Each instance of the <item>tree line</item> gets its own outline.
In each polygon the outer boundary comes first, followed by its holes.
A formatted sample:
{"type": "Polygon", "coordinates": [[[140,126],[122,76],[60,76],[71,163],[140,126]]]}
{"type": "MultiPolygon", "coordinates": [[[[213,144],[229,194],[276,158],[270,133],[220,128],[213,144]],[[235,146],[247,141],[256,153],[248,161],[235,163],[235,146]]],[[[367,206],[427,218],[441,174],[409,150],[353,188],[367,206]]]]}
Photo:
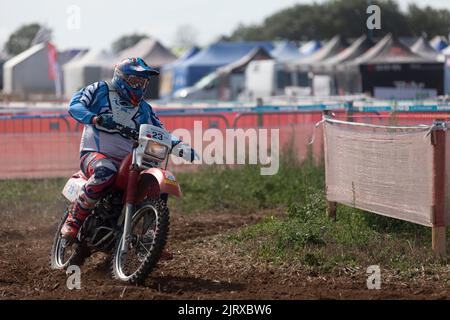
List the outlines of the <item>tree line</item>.
{"type": "MultiPolygon", "coordinates": [[[[381,12],[381,29],[372,31],[374,36],[382,36],[388,33],[392,33],[396,36],[407,37],[419,36],[426,34],[429,38],[439,35],[447,36],[450,32],[450,11],[445,9],[438,9],[428,6],[420,7],[415,4],[410,4],[405,12],[401,11],[397,2],[393,0],[329,0],[323,3],[303,4],[298,4],[275,13],[266,18],[262,23],[253,25],[240,25],[228,36],[222,36],[219,40],[232,41],[244,41],[279,40],[283,39],[296,41],[318,39],[328,39],[338,34],[347,38],[356,38],[368,31],[366,24],[368,17],[367,8],[369,4],[379,5],[381,12]]],[[[15,55],[30,47],[34,38],[41,27],[37,22],[22,26],[11,34],[3,49],[10,55],[15,55]]],[[[148,36],[144,34],[135,33],[122,36],[112,43],[111,48],[113,52],[118,52],[135,44],[148,36]]],[[[188,43],[195,43],[195,31],[183,26],[177,33],[181,38],[175,41],[185,48],[188,43]]]]}
{"type": "Polygon", "coordinates": [[[390,32],[396,36],[407,37],[420,36],[425,34],[430,38],[437,35],[447,36],[450,32],[450,11],[445,9],[436,9],[429,6],[420,7],[415,4],[410,4],[405,12],[401,10],[397,2],[393,0],[330,0],[323,3],[303,4],[298,4],[275,13],[268,17],[261,24],[247,25],[241,24],[234,30],[230,36],[222,38],[226,40],[242,40],[246,41],[277,40],[281,39],[294,40],[328,39],[338,34],[350,38],[358,37],[368,31],[366,23],[369,16],[367,9],[369,4],[378,5],[381,10],[381,29],[373,31],[374,36],[382,36],[390,32]]]}

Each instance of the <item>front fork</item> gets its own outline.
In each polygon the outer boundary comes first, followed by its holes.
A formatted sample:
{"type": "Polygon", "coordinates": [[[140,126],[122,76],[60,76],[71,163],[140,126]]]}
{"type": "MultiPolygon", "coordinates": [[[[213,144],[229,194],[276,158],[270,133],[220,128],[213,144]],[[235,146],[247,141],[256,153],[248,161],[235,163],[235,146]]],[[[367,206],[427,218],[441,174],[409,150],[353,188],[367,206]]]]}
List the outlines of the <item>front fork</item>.
{"type": "Polygon", "coordinates": [[[131,168],[130,167],[126,193],[125,214],[123,235],[121,250],[122,253],[126,253],[129,248],[129,244],[131,240],[131,227],[132,217],[134,213],[137,199],[138,179],[140,174],[140,170],[136,162],[136,150],[134,147],[133,154],[131,168]]]}

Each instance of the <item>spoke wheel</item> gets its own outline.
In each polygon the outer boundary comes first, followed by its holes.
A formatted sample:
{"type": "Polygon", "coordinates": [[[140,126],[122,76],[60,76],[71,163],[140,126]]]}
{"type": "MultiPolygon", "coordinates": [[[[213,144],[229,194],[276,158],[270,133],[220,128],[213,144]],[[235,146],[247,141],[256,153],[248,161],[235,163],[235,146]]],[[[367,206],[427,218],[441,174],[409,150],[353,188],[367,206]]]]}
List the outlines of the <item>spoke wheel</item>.
{"type": "Polygon", "coordinates": [[[64,215],[59,224],[55,233],[52,247],[50,255],[50,267],[53,269],[65,269],[71,265],[76,265],[81,266],[84,262],[86,258],[90,255],[89,249],[83,244],[77,243],[69,243],[66,239],[62,238],[61,234],[61,230],[67,218],[71,205],[66,210],[64,215]]]}
{"type": "Polygon", "coordinates": [[[128,249],[125,253],[121,251],[123,239],[122,235],[117,242],[114,252],[112,266],[113,276],[118,279],[130,283],[142,283],[156,265],[160,257],[162,251],[166,243],[169,227],[169,212],[165,202],[161,200],[148,200],[139,207],[132,217],[131,226],[131,233],[128,243],[128,249]]]}

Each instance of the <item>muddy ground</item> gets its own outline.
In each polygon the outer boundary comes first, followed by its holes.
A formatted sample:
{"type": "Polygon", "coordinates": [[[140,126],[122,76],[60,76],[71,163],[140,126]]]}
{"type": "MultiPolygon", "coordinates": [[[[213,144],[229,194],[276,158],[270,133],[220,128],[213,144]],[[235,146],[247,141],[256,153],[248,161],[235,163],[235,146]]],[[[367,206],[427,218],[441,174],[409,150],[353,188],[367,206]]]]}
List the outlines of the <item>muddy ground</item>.
{"type": "Polygon", "coordinates": [[[231,242],[226,240],[228,234],[246,225],[256,222],[268,213],[232,214],[209,213],[190,215],[173,214],[171,220],[171,234],[169,240],[169,249],[174,255],[174,259],[160,262],[157,269],[151,274],[144,286],[126,286],[116,280],[111,279],[106,259],[102,254],[96,254],[82,267],[81,290],[68,290],[66,286],[66,276],[64,272],[49,269],[48,260],[51,243],[58,218],[53,212],[63,209],[61,204],[54,208],[38,208],[4,209],[0,215],[0,299],[450,299],[450,287],[436,276],[424,275],[406,282],[389,272],[382,272],[382,290],[367,290],[365,270],[350,268],[331,274],[321,275],[293,265],[276,266],[244,251],[231,242]]]}

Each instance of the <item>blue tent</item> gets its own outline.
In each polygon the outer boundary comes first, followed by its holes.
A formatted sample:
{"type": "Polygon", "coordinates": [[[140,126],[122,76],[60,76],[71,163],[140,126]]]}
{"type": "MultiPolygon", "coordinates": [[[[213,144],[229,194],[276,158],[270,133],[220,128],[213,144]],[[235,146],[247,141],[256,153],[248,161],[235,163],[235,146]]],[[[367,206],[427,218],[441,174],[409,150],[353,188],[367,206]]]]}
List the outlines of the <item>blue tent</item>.
{"type": "Polygon", "coordinates": [[[297,46],[293,43],[288,41],[282,41],[284,42],[277,43],[274,48],[270,53],[272,57],[281,62],[288,62],[286,61],[297,59],[301,57],[302,55],[299,50],[297,46]]]}
{"type": "Polygon", "coordinates": [[[174,69],[177,66],[182,64],[189,59],[193,57],[200,52],[200,49],[195,46],[185,52],[175,61],[169,64],[164,65],[161,69],[160,84],[160,98],[163,99],[170,97],[173,92],[173,73],[174,69]]]}
{"type": "Polygon", "coordinates": [[[305,56],[310,55],[315,52],[319,50],[322,46],[321,42],[314,40],[313,40],[306,43],[299,48],[300,53],[305,56]]]}
{"type": "Polygon", "coordinates": [[[173,63],[179,63],[184,61],[192,57],[198,53],[199,51],[200,53],[200,48],[196,46],[195,46],[188,50],[178,59],[173,63]]]}
{"type": "Polygon", "coordinates": [[[446,38],[442,36],[436,36],[430,41],[430,45],[437,51],[440,52],[447,48],[449,44],[446,38]]]}
{"type": "Polygon", "coordinates": [[[250,52],[253,48],[261,47],[270,52],[274,47],[271,42],[218,42],[201,51],[192,57],[181,63],[173,67],[173,91],[186,87],[191,86],[206,75],[214,71],[218,68],[229,64],[241,58],[250,52]]]}
{"type": "Polygon", "coordinates": [[[166,71],[171,70],[176,66],[180,64],[181,64],[195,55],[199,52],[200,52],[200,48],[199,48],[196,46],[195,46],[190,49],[186,51],[175,61],[169,64],[164,65],[161,69],[163,72],[166,71]]]}

